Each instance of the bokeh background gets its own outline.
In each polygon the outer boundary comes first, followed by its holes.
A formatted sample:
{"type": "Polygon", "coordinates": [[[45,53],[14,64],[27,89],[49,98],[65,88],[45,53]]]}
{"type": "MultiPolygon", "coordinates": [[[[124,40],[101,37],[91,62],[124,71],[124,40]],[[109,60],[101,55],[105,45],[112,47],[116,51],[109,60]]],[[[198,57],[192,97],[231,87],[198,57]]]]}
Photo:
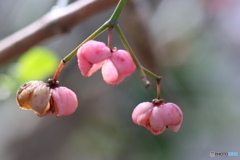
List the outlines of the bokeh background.
{"type": "MultiPolygon", "coordinates": [[[[30,80],[46,80],[51,77],[59,61],[108,19],[114,8],[107,10],[80,23],[65,35],[57,36],[40,43],[22,56],[17,58],[0,68],[0,160],[123,160],[183,160],[187,159],[202,160],[213,159],[232,160],[239,159],[240,155],[235,157],[218,156],[214,158],[210,157],[210,151],[221,152],[240,152],[240,76],[239,72],[240,64],[240,1],[236,0],[142,0],[132,0],[126,7],[119,21],[135,53],[143,65],[163,77],[161,84],[162,88],[162,97],[167,102],[173,102],[179,105],[184,115],[184,121],[179,131],[175,133],[168,129],[162,134],[158,136],[153,135],[143,127],[133,124],[131,117],[132,112],[136,105],[145,101],[150,101],[156,97],[156,86],[154,81],[149,77],[152,83],[151,89],[145,89],[137,72],[126,78],[120,85],[112,87],[107,85],[102,79],[101,72],[97,72],[89,78],[82,77],[79,71],[76,58],[72,59],[63,70],[59,79],[61,84],[73,90],[78,95],[79,105],[77,111],[71,116],[57,118],[53,116],[39,118],[31,111],[20,110],[15,101],[15,95],[18,88],[24,83],[30,80]]],[[[0,0],[0,40],[38,19],[58,4],[56,0],[0,0]]],[[[114,34],[113,45],[119,48],[123,48],[116,34],[114,34]]],[[[96,39],[106,42],[108,34],[104,33],[96,39]]]]}

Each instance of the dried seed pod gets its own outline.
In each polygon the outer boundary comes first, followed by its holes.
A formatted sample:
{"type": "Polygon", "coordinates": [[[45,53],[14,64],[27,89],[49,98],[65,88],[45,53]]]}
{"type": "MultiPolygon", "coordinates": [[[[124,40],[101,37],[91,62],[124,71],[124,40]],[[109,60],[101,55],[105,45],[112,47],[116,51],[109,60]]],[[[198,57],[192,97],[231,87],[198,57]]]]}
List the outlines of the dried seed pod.
{"type": "Polygon", "coordinates": [[[40,116],[45,114],[50,108],[50,103],[49,103],[51,95],[50,92],[50,88],[48,84],[41,81],[31,81],[26,83],[22,86],[20,88],[17,92],[17,99],[16,99],[19,106],[23,109],[30,110],[34,110],[37,115],[40,116]]]}

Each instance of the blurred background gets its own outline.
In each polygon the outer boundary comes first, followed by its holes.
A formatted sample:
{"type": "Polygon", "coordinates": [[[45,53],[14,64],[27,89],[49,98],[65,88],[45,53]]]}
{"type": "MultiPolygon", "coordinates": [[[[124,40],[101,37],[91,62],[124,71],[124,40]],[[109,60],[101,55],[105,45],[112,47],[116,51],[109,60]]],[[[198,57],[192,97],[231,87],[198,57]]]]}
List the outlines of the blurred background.
{"type": "MultiPolygon", "coordinates": [[[[73,90],[78,95],[79,105],[77,111],[72,115],[58,118],[54,116],[38,117],[31,111],[25,111],[19,108],[15,100],[16,91],[24,83],[31,80],[41,80],[45,81],[52,76],[60,60],[70,52],[110,17],[113,10],[112,8],[92,17],[76,26],[65,35],[57,36],[40,43],[29,50],[21,56],[16,58],[0,68],[0,160],[7,160],[102,160],[170,160],[174,159],[179,160],[192,159],[196,160],[209,159],[229,159],[234,160],[240,158],[240,102],[240,76],[239,72],[240,62],[240,1],[234,0],[132,0],[126,6],[119,21],[132,47],[143,66],[164,77],[161,82],[162,96],[166,102],[173,102],[180,106],[184,115],[184,120],[179,132],[175,133],[168,129],[159,136],[155,136],[143,127],[135,125],[132,121],[131,116],[133,109],[141,102],[150,101],[156,97],[156,84],[149,76],[152,85],[149,89],[145,89],[138,72],[128,77],[119,85],[112,87],[107,85],[102,79],[100,70],[89,78],[81,76],[77,64],[77,59],[73,58],[62,71],[59,80],[61,84],[73,90]],[[221,152],[238,152],[239,156],[233,157],[220,156],[210,157],[210,151],[221,152]]],[[[53,6],[58,5],[60,1],[52,0],[0,0],[0,40],[35,21],[51,10],[53,6]]],[[[123,48],[116,34],[114,32],[113,45],[119,48],[123,48]]],[[[106,42],[108,34],[104,33],[95,39],[106,42]]]]}

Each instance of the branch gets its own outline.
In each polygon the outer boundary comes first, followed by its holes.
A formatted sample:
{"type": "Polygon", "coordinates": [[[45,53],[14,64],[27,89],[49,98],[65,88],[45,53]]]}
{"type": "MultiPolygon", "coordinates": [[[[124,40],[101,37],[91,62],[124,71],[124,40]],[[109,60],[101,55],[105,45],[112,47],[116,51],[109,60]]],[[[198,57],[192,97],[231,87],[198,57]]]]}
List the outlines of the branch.
{"type": "Polygon", "coordinates": [[[82,1],[77,1],[63,8],[59,8],[51,11],[38,20],[34,22],[28,26],[20,30],[0,41],[0,66],[1,66],[8,61],[20,55],[33,46],[40,42],[56,35],[65,33],[78,23],[100,12],[105,10],[110,7],[117,4],[118,0],[80,0],[82,1]]]}

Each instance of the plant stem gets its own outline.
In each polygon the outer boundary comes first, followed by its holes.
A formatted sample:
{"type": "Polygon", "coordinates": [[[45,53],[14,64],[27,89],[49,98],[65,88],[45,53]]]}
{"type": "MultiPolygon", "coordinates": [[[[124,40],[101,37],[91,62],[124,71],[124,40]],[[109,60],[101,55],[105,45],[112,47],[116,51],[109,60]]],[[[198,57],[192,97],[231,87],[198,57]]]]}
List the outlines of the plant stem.
{"type": "Polygon", "coordinates": [[[120,0],[118,4],[110,18],[109,21],[109,22],[113,23],[111,22],[116,22],[119,18],[122,11],[127,1],[128,0],[120,0]]]}
{"type": "Polygon", "coordinates": [[[94,39],[95,38],[99,35],[106,30],[107,30],[108,26],[109,26],[107,22],[106,22],[87,38],[78,46],[64,58],[63,57],[63,61],[65,61],[65,63],[66,63],[72,59],[76,54],[78,49],[85,43],[90,40],[94,39]]]}
{"type": "Polygon", "coordinates": [[[61,61],[56,71],[55,72],[55,73],[52,79],[53,81],[57,81],[57,80],[59,76],[61,71],[66,64],[64,60],[61,60],[61,61]]]}
{"type": "Polygon", "coordinates": [[[160,92],[161,94],[161,89],[160,82],[162,77],[155,74],[149,70],[145,68],[142,66],[142,68],[146,74],[152,77],[156,80],[157,86],[157,99],[160,99],[161,95],[160,92]]]}
{"type": "Polygon", "coordinates": [[[112,33],[113,27],[109,27],[108,30],[108,46],[111,50],[112,46],[112,33]]]}
{"type": "Polygon", "coordinates": [[[145,86],[147,89],[150,85],[150,83],[147,78],[141,65],[139,61],[132,50],[124,35],[119,25],[117,24],[116,23],[114,27],[118,35],[124,46],[131,56],[140,74],[142,80],[145,85],[145,86]]]}
{"type": "Polygon", "coordinates": [[[161,89],[160,80],[162,79],[158,79],[157,82],[157,99],[160,99],[161,97],[161,89]]]}
{"type": "Polygon", "coordinates": [[[142,66],[141,66],[144,72],[148,75],[155,79],[156,81],[160,81],[162,77],[155,74],[149,70],[142,66]]]}

